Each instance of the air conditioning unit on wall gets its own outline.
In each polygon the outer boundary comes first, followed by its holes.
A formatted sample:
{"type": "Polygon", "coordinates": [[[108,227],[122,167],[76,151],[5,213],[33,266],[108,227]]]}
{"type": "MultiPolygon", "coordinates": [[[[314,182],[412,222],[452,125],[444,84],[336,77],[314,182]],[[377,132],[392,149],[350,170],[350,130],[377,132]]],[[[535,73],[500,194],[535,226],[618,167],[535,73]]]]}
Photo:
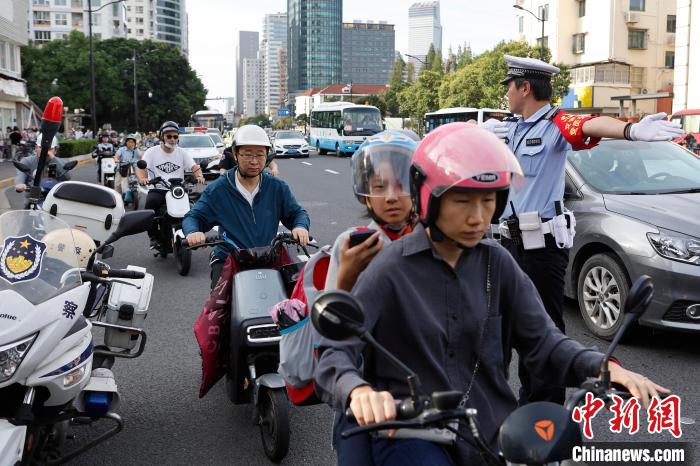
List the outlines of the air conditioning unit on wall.
{"type": "Polygon", "coordinates": [[[624,19],[626,23],[635,23],[639,22],[639,12],[628,11],[624,13],[624,19]]]}

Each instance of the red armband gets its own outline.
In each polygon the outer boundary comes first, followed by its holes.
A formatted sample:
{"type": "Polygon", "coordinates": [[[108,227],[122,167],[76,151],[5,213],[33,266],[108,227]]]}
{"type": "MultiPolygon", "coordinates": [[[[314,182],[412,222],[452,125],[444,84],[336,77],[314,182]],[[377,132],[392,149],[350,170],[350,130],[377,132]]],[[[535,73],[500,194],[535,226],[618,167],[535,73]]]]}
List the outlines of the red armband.
{"type": "Polygon", "coordinates": [[[611,356],[610,358],[609,356],[609,362],[612,363],[613,363],[621,367],[623,367],[622,366],[620,362],[617,358],[611,356]]]}
{"type": "Polygon", "coordinates": [[[563,136],[571,145],[574,150],[590,149],[594,147],[600,142],[601,138],[585,137],[583,133],[583,126],[585,122],[596,117],[589,116],[568,114],[564,112],[560,111],[552,120],[563,136]]]}

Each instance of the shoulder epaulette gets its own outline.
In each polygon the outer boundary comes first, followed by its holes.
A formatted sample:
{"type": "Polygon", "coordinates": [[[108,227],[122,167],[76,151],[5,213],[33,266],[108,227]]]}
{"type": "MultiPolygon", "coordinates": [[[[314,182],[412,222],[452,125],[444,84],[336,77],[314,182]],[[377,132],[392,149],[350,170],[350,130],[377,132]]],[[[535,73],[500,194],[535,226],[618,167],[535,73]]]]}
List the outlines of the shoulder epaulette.
{"type": "Polygon", "coordinates": [[[561,109],[560,107],[556,106],[557,107],[553,107],[544,115],[543,119],[546,120],[550,120],[554,118],[559,112],[561,109]]]}

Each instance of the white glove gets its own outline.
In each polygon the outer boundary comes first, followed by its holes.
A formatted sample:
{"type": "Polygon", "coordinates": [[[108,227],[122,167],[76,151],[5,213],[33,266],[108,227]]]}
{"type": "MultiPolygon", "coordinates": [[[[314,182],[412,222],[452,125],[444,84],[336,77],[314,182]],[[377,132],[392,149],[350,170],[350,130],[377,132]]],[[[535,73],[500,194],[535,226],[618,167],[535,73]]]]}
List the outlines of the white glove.
{"type": "Polygon", "coordinates": [[[666,120],[667,115],[664,111],[656,114],[644,117],[640,122],[633,124],[630,130],[630,138],[635,141],[668,141],[681,136],[684,133],[679,123],[666,120]]]}
{"type": "Polygon", "coordinates": [[[509,126],[505,123],[494,118],[493,118],[484,122],[479,126],[491,132],[501,139],[507,139],[509,132],[509,126]]]}

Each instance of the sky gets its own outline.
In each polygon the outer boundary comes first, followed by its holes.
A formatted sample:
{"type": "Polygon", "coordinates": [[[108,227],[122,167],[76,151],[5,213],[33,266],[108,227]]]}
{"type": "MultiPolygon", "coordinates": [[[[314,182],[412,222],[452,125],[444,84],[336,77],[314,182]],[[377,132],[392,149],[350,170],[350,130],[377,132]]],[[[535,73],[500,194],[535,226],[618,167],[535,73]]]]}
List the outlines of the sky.
{"type": "MultiPolygon", "coordinates": [[[[264,14],[286,12],[287,0],[188,0],[187,5],[189,28],[189,61],[208,89],[208,97],[226,97],[235,95],[234,81],[235,69],[235,51],[238,31],[261,31],[264,14]]],[[[514,38],[517,12],[513,7],[514,0],[441,0],[441,22],[443,29],[443,48],[446,52],[450,44],[455,51],[460,44],[468,43],[475,54],[493,47],[500,41],[514,38]]],[[[396,25],[396,49],[404,53],[408,50],[408,9],[416,0],[343,0],[343,21],[350,22],[356,19],[380,21],[384,20],[396,25]]],[[[221,101],[208,101],[206,105],[223,110],[225,104],[221,101]]]]}

